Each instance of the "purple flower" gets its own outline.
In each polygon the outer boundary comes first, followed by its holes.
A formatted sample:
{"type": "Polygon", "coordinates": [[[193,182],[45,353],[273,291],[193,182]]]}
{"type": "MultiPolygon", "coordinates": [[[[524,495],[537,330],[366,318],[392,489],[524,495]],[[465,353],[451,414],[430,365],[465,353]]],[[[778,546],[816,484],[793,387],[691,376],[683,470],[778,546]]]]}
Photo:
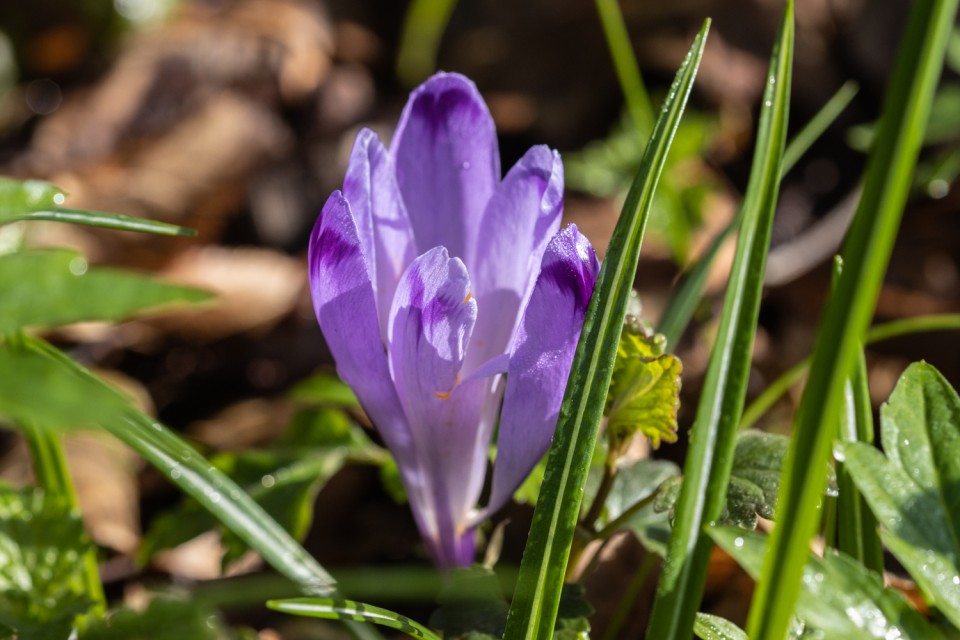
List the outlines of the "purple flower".
{"type": "Polygon", "coordinates": [[[445,567],[469,565],[474,557],[475,525],[504,504],[549,447],[570,366],[599,266],[592,247],[573,225],[559,231],[563,192],[563,167],[558,153],[544,146],[532,147],[502,179],[494,123],[474,84],[462,75],[439,73],[416,89],[405,106],[389,152],[371,130],[358,133],[342,189],[330,195],[311,234],[309,256],[310,282],[316,314],[342,378],[351,386],[396,460],[419,530],[434,561],[445,567]],[[488,451],[500,415],[490,500],[483,509],[476,508],[486,476],[488,451]]]}

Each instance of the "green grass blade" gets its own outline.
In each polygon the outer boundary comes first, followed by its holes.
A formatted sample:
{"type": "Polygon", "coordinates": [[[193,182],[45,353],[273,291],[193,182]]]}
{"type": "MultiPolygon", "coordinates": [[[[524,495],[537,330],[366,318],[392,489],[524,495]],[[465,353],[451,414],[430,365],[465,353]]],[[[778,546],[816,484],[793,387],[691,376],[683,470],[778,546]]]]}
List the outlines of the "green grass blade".
{"type": "Polygon", "coordinates": [[[637,62],[622,13],[616,0],[595,0],[599,17],[631,119],[639,135],[645,140],[654,127],[654,111],[637,62]]]}
{"type": "Polygon", "coordinates": [[[691,436],[691,445],[684,471],[684,483],[679,500],[666,564],[654,606],[648,637],[662,639],[689,637],[702,591],[711,544],[701,530],[703,524],[720,517],[735,444],[736,427],[743,405],[769,239],[778,190],[785,136],[792,60],[793,24],[792,3],[788,3],[778,44],[771,61],[770,83],[766,91],[752,174],[741,215],[743,220],[717,340],[708,369],[705,388],[691,436]]]}
{"type": "Polygon", "coordinates": [[[412,87],[423,81],[436,69],[437,55],[442,37],[456,4],[456,0],[413,0],[406,13],[397,56],[397,74],[400,81],[408,87],[412,87]]]}
{"type": "Polygon", "coordinates": [[[808,382],[800,405],[781,484],[777,526],[768,547],[749,616],[747,633],[756,640],[783,640],[797,597],[810,541],[821,519],[817,507],[825,489],[826,475],[808,473],[826,465],[841,406],[845,382],[853,371],[856,355],[869,324],[909,190],[931,102],[941,70],[947,38],[956,16],[957,0],[917,0],[913,9],[887,96],[874,145],[868,161],[862,198],[843,249],[844,269],[836,289],[827,304],[815,348],[808,382]]]}
{"type": "Polygon", "coordinates": [[[135,409],[125,398],[53,347],[38,338],[20,335],[0,343],[0,378],[4,383],[0,388],[0,414],[16,422],[43,420],[41,427],[100,426],[135,450],[245,542],[260,553],[264,560],[312,595],[328,595],[333,592],[335,583],[323,568],[247,494],[171,431],[135,409]],[[47,381],[55,382],[60,393],[45,396],[42,391],[48,387],[47,381]],[[19,388],[10,388],[9,380],[19,380],[19,388]],[[31,394],[19,392],[34,388],[41,390],[31,394]]]}
{"type": "Polygon", "coordinates": [[[441,640],[439,636],[429,629],[407,617],[388,610],[363,603],[341,599],[309,598],[296,598],[283,600],[271,600],[266,603],[268,608],[281,612],[296,615],[336,620],[364,622],[384,626],[398,630],[411,637],[423,640],[441,640]]]}
{"type": "MultiPolygon", "coordinates": [[[[839,490],[837,501],[837,549],[858,561],[865,567],[879,575],[883,574],[883,550],[877,530],[877,522],[866,501],[857,488],[851,475],[843,463],[838,461],[836,467],[839,490]]],[[[848,384],[845,393],[845,410],[842,415],[839,439],[850,442],[874,443],[874,430],[872,408],[868,385],[866,362],[862,350],[858,355],[855,372],[848,384]]]]}
{"type": "MultiPolygon", "coordinates": [[[[70,474],[65,455],[59,434],[40,429],[29,427],[21,423],[30,450],[32,466],[37,483],[46,493],[61,497],[71,509],[80,511],[74,483],[70,474]]],[[[106,600],[99,574],[96,552],[92,547],[82,554],[82,567],[86,594],[94,604],[91,613],[100,616],[106,611],[106,600]]]]}
{"type": "Polygon", "coordinates": [[[685,640],[690,637],[705,583],[707,566],[713,543],[703,532],[703,526],[719,518],[722,511],[732,466],[740,415],[743,409],[763,282],[763,276],[782,169],[789,105],[794,34],[793,3],[788,1],[778,40],[772,55],[751,175],[741,214],[742,222],[715,346],[711,355],[684,468],[684,481],[675,511],[674,525],[646,637],[657,640],[685,640]]]}
{"type": "Polygon", "coordinates": [[[588,469],[596,441],[624,318],[634,279],[643,235],[654,193],[673,137],[693,84],[709,28],[709,20],[703,25],[678,73],[646,149],[640,168],[626,199],[621,217],[615,230],[592,297],[566,389],[555,436],[549,453],[545,474],[506,627],[505,640],[552,639],[564,575],[579,511],[588,469]]]}
{"type": "Polygon", "coordinates": [[[168,236],[196,236],[195,230],[168,223],[145,219],[119,214],[56,207],[51,209],[29,212],[18,215],[14,220],[29,221],[47,221],[69,223],[118,230],[145,233],[168,236]]]}
{"type": "MultiPolygon", "coordinates": [[[[874,326],[868,331],[866,343],[870,344],[910,334],[933,331],[960,330],[960,314],[933,314],[892,321],[874,326]]],[[[810,365],[810,357],[802,360],[782,374],[763,390],[745,410],[741,422],[741,429],[750,428],[791,388],[803,378],[810,365]]]]}
{"type": "MultiPolygon", "coordinates": [[[[658,322],[657,332],[665,336],[669,348],[673,349],[688,325],[700,301],[710,269],[718,253],[728,237],[740,224],[739,214],[714,237],[710,245],[684,276],[658,322]]],[[[855,83],[847,81],[830,99],[791,141],[785,147],[781,174],[786,174],[850,103],[858,90],[855,83]]]]}
{"type": "Polygon", "coordinates": [[[788,173],[818,139],[822,135],[847,107],[859,91],[857,83],[853,81],[846,81],[817,113],[790,142],[784,152],[783,167],[783,174],[788,173]]]}

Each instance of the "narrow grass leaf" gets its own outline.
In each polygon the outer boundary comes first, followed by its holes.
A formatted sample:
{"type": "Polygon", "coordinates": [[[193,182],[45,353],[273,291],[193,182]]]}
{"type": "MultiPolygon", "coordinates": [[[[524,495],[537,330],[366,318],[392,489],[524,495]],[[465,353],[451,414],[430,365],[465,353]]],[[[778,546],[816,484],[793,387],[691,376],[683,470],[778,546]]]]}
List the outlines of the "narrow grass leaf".
{"type": "Polygon", "coordinates": [[[735,452],[737,431],[744,403],[763,282],[763,277],[779,187],[788,116],[794,36],[793,1],[787,3],[778,41],[772,55],[752,170],[741,214],[742,222],[715,345],[712,352],[696,417],[690,436],[691,441],[684,469],[684,480],[675,511],[674,526],[647,633],[648,638],[659,640],[685,640],[690,637],[703,591],[712,542],[702,531],[703,526],[718,519],[723,510],[735,452]]]}
{"type": "Polygon", "coordinates": [[[692,86],[710,24],[706,21],[678,73],[646,149],[640,169],[627,197],[620,220],[615,230],[588,309],[584,326],[574,359],[547,464],[541,493],[536,509],[506,627],[505,640],[552,639],[562,586],[589,466],[592,456],[612,374],[624,318],[634,279],[646,223],[658,180],[692,86]]]}
{"type": "Polygon", "coordinates": [[[0,178],[0,225],[19,221],[36,220],[63,222],[123,230],[166,235],[191,236],[196,235],[194,231],[172,224],[142,219],[124,215],[72,209],[61,207],[66,198],[64,191],[49,183],[38,180],[18,180],[7,178],[0,178]]]}
{"type": "MultiPolygon", "coordinates": [[[[668,345],[672,350],[685,331],[697,307],[700,303],[709,271],[722,246],[730,235],[740,224],[739,214],[723,229],[715,236],[708,247],[684,276],[670,300],[660,319],[656,331],[666,337],[668,345]]],[[[786,174],[836,119],[849,104],[858,90],[855,83],[847,82],[830,99],[804,127],[787,145],[784,151],[781,174],[786,174]]]]}
{"type": "Polygon", "coordinates": [[[201,302],[213,298],[210,293],[193,288],[171,284],[133,272],[103,267],[91,267],[79,253],[71,250],[28,250],[0,255],[0,333],[10,333],[26,327],[37,328],[53,327],[80,321],[104,321],[117,320],[158,306],[201,302]]]}
{"type": "Polygon", "coordinates": [[[436,69],[437,55],[441,40],[458,0],[414,0],[410,4],[405,17],[397,55],[397,75],[401,82],[411,88],[425,79],[436,69]]]}
{"type": "Polygon", "coordinates": [[[0,344],[0,415],[16,422],[32,421],[42,427],[61,429],[70,426],[102,427],[135,450],[263,557],[265,561],[299,585],[306,593],[325,595],[333,592],[334,582],[327,572],[248,495],[171,431],[134,408],[125,398],[53,347],[37,338],[19,335],[0,344]]]}
{"type": "MultiPolygon", "coordinates": [[[[865,343],[870,344],[916,333],[939,331],[960,330],[960,314],[933,314],[887,322],[871,327],[867,334],[865,343]]],[[[788,391],[804,377],[810,365],[809,356],[793,366],[768,385],[761,394],[757,396],[745,410],[741,422],[741,429],[750,428],[788,391]]]]}
{"type": "Polygon", "coordinates": [[[326,619],[363,622],[384,626],[398,630],[411,637],[423,640],[442,640],[436,634],[426,627],[407,617],[382,608],[350,600],[319,598],[296,598],[281,600],[271,600],[266,603],[268,608],[288,614],[326,619]]]}
{"type": "Polygon", "coordinates": [[[843,250],[844,268],[835,291],[828,301],[816,343],[808,382],[799,408],[781,488],[778,524],[775,528],[751,608],[747,631],[754,640],[781,640],[786,633],[799,590],[809,543],[820,521],[819,505],[827,479],[807,474],[809,469],[821,467],[828,459],[842,403],[845,382],[853,371],[856,355],[865,336],[911,184],[930,104],[942,67],[945,45],[956,16],[957,0],[919,0],[912,5],[912,14],[902,43],[866,171],[863,194],[843,250]]]}
{"type": "MultiPolygon", "coordinates": [[[[836,548],[858,561],[869,570],[882,575],[883,569],[883,550],[877,530],[877,522],[842,461],[838,461],[836,467],[839,492],[837,499],[837,529],[836,548]]],[[[844,402],[845,409],[841,415],[839,439],[848,442],[861,442],[869,445],[873,443],[874,431],[871,400],[869,392],[865,357],[861,349],[854,374],[846,386],[844,402]]]]}
{"type": "Polygon", "coordinates": [[[40,210],[29,212],[16,216],[17,221],[45,221],[84,225],[115,230],[145,233],[167,236],[196,236],[195,230],[172,224],[120,214],[57,207],[44,210],[40,210]]]}

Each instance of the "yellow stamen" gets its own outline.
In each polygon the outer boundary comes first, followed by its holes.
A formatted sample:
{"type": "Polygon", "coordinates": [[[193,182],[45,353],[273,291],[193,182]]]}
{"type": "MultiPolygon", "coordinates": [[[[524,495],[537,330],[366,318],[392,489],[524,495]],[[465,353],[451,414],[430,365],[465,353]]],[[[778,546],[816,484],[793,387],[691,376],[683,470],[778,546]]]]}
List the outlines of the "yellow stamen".
{"type": "Polygon", "coordinates": [[[469,291],[463,302],[466,303],[468,303],[472,298],[472,291],[469,291]]]}
{"type": "Polygon", "coordinates": [[[434,394],[438,399],[445,400],[449,399],[453,392],[456,388],[460,381],[460,374],[458,373],[455,379],[453,387],[448,391],[445,392],[435,391],[434,394]]]}

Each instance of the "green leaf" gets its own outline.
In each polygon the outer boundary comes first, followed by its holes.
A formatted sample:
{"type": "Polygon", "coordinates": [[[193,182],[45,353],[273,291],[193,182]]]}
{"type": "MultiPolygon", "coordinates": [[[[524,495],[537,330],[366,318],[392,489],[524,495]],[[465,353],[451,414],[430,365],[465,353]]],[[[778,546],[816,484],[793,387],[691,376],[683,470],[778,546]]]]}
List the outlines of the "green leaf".
{"type": "Polygon", "coordinates": [[[582,493],[595,445],[616,355],[616,351],[635,274],[646,221],[657,182],[673,135],[690,92],[709,26],[708,21],[702,28],[681,68],[649,142],[645,156],[614,233],[592,297],[574,359],[548,460],[541,495],[537,505],[507,623],[505,639],[536,638],[547,640],[553,635],[560,593],[580,508],[582,493]]]}
{"type": "Polygon", "coordinates": [[[227,637],[226,631],[212,610],[193,600],[182,600],[162,596],[153,598],[144,610],[124,609],[111,613],[108,619],[97,621],[92,624],[80,634],[80,640],[219,640],[227,637]]]}
{"type": "Polygon", "coordinates": [[[825,307],[815,345],[809,378],[800,403],[781,484],[777,527],[773,531],[762,577],[758,582],[746,630],[755,640],[780,640],[785,635],[802,576],[804,559],[811,539],[821,520],[820,504],[826,479],[808,476],[809,469],[821,468],[828,461],[842,406],[846,382],[850,377],[867,330],[894,243],[911,183],[931,102],[942,68],[946,41],[955,22],[958,0],[919,0],[911,4],[912,9],[886,95],[876,140],[867,163],[862,196],[842,249],[844,269],[825,307]]]}
{"type": "Polygon", "coordinates": [[[289,393],[289,397],[293,400],[308,404],[349,408],[359,408],[359,402],[355,395],[348,385],[335,376],[327,373],[318,373],[298,383],[289,393]]]}
{"type": "MultiPolygon", "coordinates": [[[[731,474],[722,513],[716,522],[721,525],[732,525],[751,530],[755,529],[758,523],[758,516],[768,519],[775,519],[776,504],[783,461],[790,441],[784,436],[756,431],[748,431],[738,434],[731,474]]],[[[682,484],[682,478],[678,478],[660,486],[654,508],[658,511],[670,510],[673,520],[673,512],[682,484]]]]}
{"type": "Polygon", "coordinates": [[[81,558],[91,547],[78,513],[70,508],[68,502],[56,496],[46,495],[40,489],[28,488],[18,491],[0,484],[0,624],[16,630],[18,638],[37,640],[66,640],[70,635],[76,617],[87,612],[95,603],[86,595],[86,579],[81,558]]]}
{"type": "Polygon", "coordinates": [[[792,68],[794,31],[793,4],[791,0],[786,5],[779,36],[771,58],[750,178],[739,218],[741,223],[715,345],[711,354],[695,421],[690,434],[690,446],[684,466],[684,481],[675,511],[674,526],[647,633],[651,640],[687,640],[691,635],[696,611],[703,592],[712,543],[702,532],[703,524],[716,521],[722,514],[737,442],[736,434],[745,399],[773,218],[778,196],[787,126],[792,68]]]}
{"type": "Polygon", "coordinates": [[[491,570],[480,568],[454,570],[447,577],[447,585],[438,597],[439,607],[431,616],[429,625],[444,632],[444,638],[450,639],[455,638],[474,637],[478,634],[483,634],[498,638],[502,636],[505,625],[508,608],[499,580],[491,570]]]}
{"type": "Polygon", "coordinates": [[[930,604],[937,606],[955,626],[960,627],[960,399],[944,378],[931,365],[915,363],[902,375],[888,402],[881,410],[881,435],[886,457],[868,444],[852,442],[838,443],[837,450],[851,476],[883,527],[882,537],[887,546],[917,582],[930,604]]]}
{"type": "Polygon", "coordinates": [[[131,272],[111,268],[91,267],[79,253],[68,250],[33,250],[0,255],[0,290],[2,297],[0,304],[0,333],[9,333],[25,327],[51,327],[87,320],[116,320],[151,308],[174,303],[194,303],[211,299],[211,294],[197,289],[170,284],[131,272]]]}
{"type": "Polygon", "coordinates": [[[316,598],[293,598],[295,599],[272,600],[265,603],[268,608],[288,614],[327,619],[364,622],[384,626],[398,630],[411,637],[423,640],[442,640],[429,629],[407,617],[388,610],[363,603],[342,599],[316,598]]]}
{"type": "MultiPolygon", "coordinates": [[[[598,522],[600,529],[597,538],[607,538],[623,528],[632,531],[644,547],[662,557],[665,553],[670,530],[667,513],[656,510],[654,500],[658,487],[678,476],[680,470],[673,462],[662,460],[642,459],[625,466],[619,466],[598,522]]],[[[592,503],[599,481],[598,474],[591,473],[585,494],[587,503],[592,503]]]]}
{"type": "Polygon", "coordinates": [[[160,424],[137,410],[117,392],[48,344],[36,338],[20,335],[0,343],[0,415],[17,422],[39,424],[56,429],[78,426],[101,426],[136,451],[253,548],[269,563],[308,593],[331,593],[335,583],[326,571],[249,496],[182,440],[160,424]]]}
{"type": "MultiPolygon", "coordinates": [[[[843,554],[829,552],[822,558],[807,553],[800,593],[796,603],[796,614],[808,624],[816,628],[821,640],[874,640],[878,638],[901,638],[905,640],[942,640],[942,635],[913,608],[900,593],[893,589],[884,588],[881,576],[865,570],[860,564],[843,554]]],[[[709,527],[708,531],[718,545],[729,554],[755,579],[761,574],[766,537],[737,529],[709,527]]]]}
{"type": "Polygon", "coordinates": [[[624,330],[621,336],[607,403],[607,431],[613,449],[619,449],[626,445],[638,431],[649,438],[653,447],[657,448],[661,441],[676,442],[677,420],[682,367],[680,360],[671,354],[664,354],[665,342],[662,336],[648,336],[624,330]]]}
{"type": "Polygon", "coordinates": [[[745,632],[735,624],[726,619],[719,616],[698,612],[695,619],[694,626],[694,634],[702,640],[749,640],[745,632]]]}
{"type": "Polygon", "coordinates": [[[163,235],[194,236],[195,231],[180,226],[123,215],[64,208],[60,206],[66,199],[63,191],[47,182],[35,180],[23,181],[0,177],[0,225],[28,220],[61,222],[121,230],[151,233],[163,235]]]}

